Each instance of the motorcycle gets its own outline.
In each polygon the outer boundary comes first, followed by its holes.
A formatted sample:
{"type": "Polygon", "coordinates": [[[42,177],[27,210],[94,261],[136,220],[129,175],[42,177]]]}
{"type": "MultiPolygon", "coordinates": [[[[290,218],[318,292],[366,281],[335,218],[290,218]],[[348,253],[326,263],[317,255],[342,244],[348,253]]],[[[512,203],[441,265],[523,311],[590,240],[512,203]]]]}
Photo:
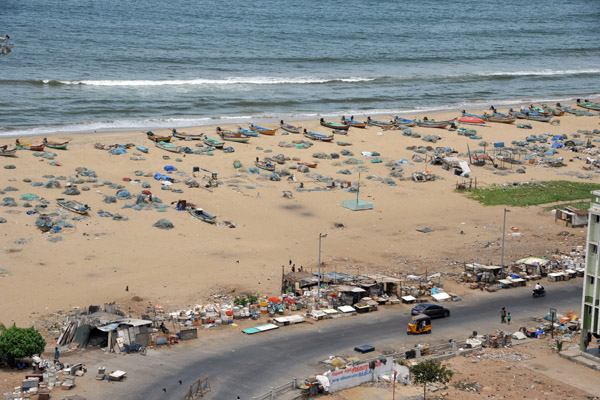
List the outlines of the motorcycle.
{"type": "Polygon", "coordinates": [[[539,297],[543,297],[547,294],[546,293],[545,289],[541,288],[543,289],[537,290],[534,289],[533,292],[532,297],[535,298],[539,297]]]}

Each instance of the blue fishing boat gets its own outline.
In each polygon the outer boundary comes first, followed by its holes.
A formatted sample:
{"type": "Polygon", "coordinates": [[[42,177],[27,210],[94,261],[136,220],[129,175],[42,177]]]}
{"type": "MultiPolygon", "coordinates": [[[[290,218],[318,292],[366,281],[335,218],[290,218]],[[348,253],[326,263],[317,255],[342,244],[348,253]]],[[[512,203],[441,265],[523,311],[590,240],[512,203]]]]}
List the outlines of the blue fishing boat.
{"type": "Polygon", "coordinates": [[[136,144],[136,149],[144,153],[148,153],[148,148],[143,146],[137,145],[136,144]]]}

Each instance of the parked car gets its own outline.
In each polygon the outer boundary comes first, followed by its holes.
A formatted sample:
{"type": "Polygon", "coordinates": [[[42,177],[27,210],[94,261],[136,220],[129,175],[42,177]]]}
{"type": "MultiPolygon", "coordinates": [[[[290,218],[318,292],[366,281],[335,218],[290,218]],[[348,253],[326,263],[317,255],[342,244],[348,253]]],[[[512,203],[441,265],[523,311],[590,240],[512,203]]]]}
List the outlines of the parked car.
{"type": "Polygon", "coordinates": [[[432,318],[441,317],[446,317],[450,316],[450,310],[443,306],[433,303],[422,303],[415,306],[411,311],[411,315],[415,315],[424,314],[432,318]]]}

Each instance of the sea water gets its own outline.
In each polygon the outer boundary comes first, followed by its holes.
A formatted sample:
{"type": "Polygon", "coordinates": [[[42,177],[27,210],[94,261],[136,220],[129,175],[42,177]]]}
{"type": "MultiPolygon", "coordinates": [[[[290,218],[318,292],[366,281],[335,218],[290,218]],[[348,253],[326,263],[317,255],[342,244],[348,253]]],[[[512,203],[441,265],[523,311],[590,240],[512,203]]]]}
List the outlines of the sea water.
{"type": "Polygon", "coordinates": [[[567,102],[579,98],[598,99],[600,76],[600,2],[583,0],[569,0],[541,3],[509,0],[500,3],[465,0],[446,1],[432,0],[400,2],[388,0],[256,1],[60,0],[3,0],[0,4],[0,35],[9,34],[16,45],[10,55],[0,56],[0,136],[128,129],[172,128],[213,123],[310,119],[320,116],[402,114],[424,115],[427,111],[498,107],[529,102],[567,102]]]}

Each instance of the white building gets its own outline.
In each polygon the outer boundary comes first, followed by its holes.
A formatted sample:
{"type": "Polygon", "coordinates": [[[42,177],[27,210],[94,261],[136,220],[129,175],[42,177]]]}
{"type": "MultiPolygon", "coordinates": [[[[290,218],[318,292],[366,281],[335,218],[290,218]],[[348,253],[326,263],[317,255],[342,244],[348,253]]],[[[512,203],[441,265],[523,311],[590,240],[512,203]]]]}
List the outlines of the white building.
{"type": "Polygon", "coordinates": [[[583,339],[589,331],[594,334],[600,334],[600,326],[599,322],[600,312],[600,307],[599,303],[600,297],[600,285],[598,281],[600,277],[600,260],[599,256],[600,236],[600,190],[591,192],[592,196],[589,212],[589,217],[587,237],[586,264],[584,279],[584,286],[582,300],[582,318],[583,322],[582,347],[583,345],[583,339]]]}

